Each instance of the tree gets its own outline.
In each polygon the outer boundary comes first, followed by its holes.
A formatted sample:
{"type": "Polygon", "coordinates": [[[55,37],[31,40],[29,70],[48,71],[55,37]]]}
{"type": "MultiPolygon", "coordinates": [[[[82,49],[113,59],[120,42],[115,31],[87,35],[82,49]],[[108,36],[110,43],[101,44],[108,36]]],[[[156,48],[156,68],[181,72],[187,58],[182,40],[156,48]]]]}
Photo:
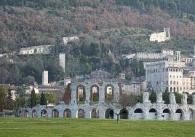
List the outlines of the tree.
{"type": "Polygon", "coordinates": [[[156,92],[153,91],[151,92],[150,93],[149,99],[151,100],[151,103],[155,103],[157,98],[156,96],[156,92]]]}
{"type": "Polygon", "coordinates": [[[170,103],[169,98],[169,92],[167,90],[163,93],[162,97],[163,95],[163,99],[165,104],[169,104],[170,103]]]}
{"type": "Polygon", "coordinates": [[[25,93],[24,86],[23,88],[22,86],[18,88],[17,91],[18,97],[16,99],[15,104],[15,108],[16,110],[20,108],[20,107],[24,107],[27,106],[25,98],[25,93]]]}
{"type": "Polygon", "coordinates": [[[7,96],[5,100],[6,104],[6,109],[13,110],[14,106],[14,100],[12,98],[11,90],[9,88],[7,96]]]}
{"type": "Polygon", "coordinates": [[[65,89],[63,100],[65,104],[70,104],[71,98],[71,89],[70,88],[71,84],[68,84],[65,89]]]}
{"type": "Polygon", "coordinates": [[[192,104],[193,103],[193,99],[192,94],[188,94],[188,96],[187,100],[188,104],[192,104]]]}
{"type": "Polygon", "coordinates": [[[50,103],[56,104],[57,102],[57,98],[55,94],[53,93],[45,93],[45,97],[47,102],[50,103]]]}
{"type": "Polygon", "coordinates": [[[31,92],[30,105],[32,109],[35,105],[36,107],[36,96],[34,88],[31,92]]]}
{"type": "Polygon", "coordinates": [[[6,90],[7,92],[6,87],[2,86],[0,86],[0,113],[1,111],[2,113],[5,106],[5,102],[6,92],[6,90]]]}
{"type": "Polygon", "coordinates": [[[176,103],[181,104],[182,94],[178,93],[179,92],[174,92],[176,101],[176,103]]]}
{"type": "Polygon", "coordinates": [[[126,108],[128,106],[133,106],[138,102],[137,97],[136,95],[130,94],[131,95],[125,94],[121,94],[119,100],[119,104],[124,108],[126,108]]]}
{"type": "Polygon", "coordinates": [[[44,93],[42,91],[40,99],[40,105],[47,105],[47,101],[44,93]]]}

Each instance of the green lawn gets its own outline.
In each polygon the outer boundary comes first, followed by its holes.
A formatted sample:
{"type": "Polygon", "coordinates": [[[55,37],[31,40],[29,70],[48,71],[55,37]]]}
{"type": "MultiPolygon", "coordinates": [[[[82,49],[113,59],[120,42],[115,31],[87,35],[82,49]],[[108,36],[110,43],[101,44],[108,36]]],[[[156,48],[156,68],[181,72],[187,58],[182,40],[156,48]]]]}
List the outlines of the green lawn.
{"type": "Polygon", "coordinates": [[[97,120],[75,119],[32,119],[10,118],[0,118],[0,137],[195,137],[195,122],[177,122],[167,121],[169,122],[163,121],[127,121],[121,120],[118,125],[115,120],[97,120]]]}

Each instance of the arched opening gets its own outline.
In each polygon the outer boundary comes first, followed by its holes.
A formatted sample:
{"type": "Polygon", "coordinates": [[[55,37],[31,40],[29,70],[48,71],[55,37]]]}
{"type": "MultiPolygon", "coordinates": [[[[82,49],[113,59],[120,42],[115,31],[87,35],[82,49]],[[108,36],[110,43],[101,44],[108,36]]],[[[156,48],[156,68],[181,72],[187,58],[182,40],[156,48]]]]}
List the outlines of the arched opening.
{"type": "Polygon", "coordinates": [[[91,114],[91,118],[98,118],[98,113],[96,109],[94,109],[96,108],[92,109],[91,114]]]}
{"type": "Polygon", "coordinates": [[[176,120],[182,120],[183,118],[183,113],[181,109],[177,109],[175,113],[175,116],[176,120]]]}
{"type": "Polygon", "coordinates": [[[108,119],[113,119],[114,117],[114,113],[113,109],[107,109],[105,113],[105,118],[108,119]]]}
{"type": "Polygon", "coordinates": [[[108,101],[109,102],[113,100],[114,93],[114,89],[112,85],[107,85],[105,89],[105,101],[108,101]]]}
{"type": "Polygon", "coordinates": [[[35,109],[33,110],[32,111],[32,118],[37,117],[37,113],[35,109]]]}
{"type": "Polygon", "coordinates": [[[134,115],[132,116],[136,119],[143,119],[143,110],[140,108],[138,108],[134,110],[134,115]]]}
{"type": "Polygon", "coordinates": [[[80,104],[84,103],[86,99],[85,87],[83,85],[79,85],[77,88],[77,102],[80,104]]]}
{"type": "Polygon", "coordinates": [[[78,112],[78,118],[85,118],[85,111],[83,109],[79,109],[78,112]]]}
{"type": "Polygon", "coordinates": [[[42,110],[41,111],[41,117],[47,117],[48,115],[46,110],[44,109],[42,110]]]}
{"type": "Polygon", "coordinates": [[[55,110],[52,110],[52,117],[54,118],[58,118],[59,116],[59,111],[57,109],[53,109],[55,110]]]}
{"type": "Polygon", "coordinates": [[[167,108],[163,110],[163,112],[162,116],[164,120],[170,120],[171,113],[169,109],[167,108]]]}
{"type": "Polygon", "coordinates": [[[170,92],[172,92],[172,87],[170,87],[170,92]]]}
{"type": "Polygon", "coordinates": [[[128,109],[127,111],[124,107],[124,109],[120,110],[120,119],[128,119],[128,109]]]}
{"type": "Polygon", "coordinates": [[[193,109],[189,109],[189,119],[191,120],[195,120],[195,111],[193,109]]]}
{"type": "Polygon", "coordinates": [[[71,110],[69,109],[65,109],[64,112],[64,118],[71,118],[71,110]]]}
{"type": "Polygon", "coordinates": [[[152,108],[149,110],[149,119],[157,119],[157,113],[156,109],[152,108]]]}
{"type": "Polygon", "coordinates": [[[29,115],[29,114],[28,110],[25,110],[24,112],[24,116],[26,119],[29,115]]]}
{"type": "Polygon", "coordinates": [[[99,101],[99,87],[97,85],[93,85],[91,88],[91,93],[90,91],[91,95],[90,93],[90,98],[92,102],[96,102],[99,101]]]}

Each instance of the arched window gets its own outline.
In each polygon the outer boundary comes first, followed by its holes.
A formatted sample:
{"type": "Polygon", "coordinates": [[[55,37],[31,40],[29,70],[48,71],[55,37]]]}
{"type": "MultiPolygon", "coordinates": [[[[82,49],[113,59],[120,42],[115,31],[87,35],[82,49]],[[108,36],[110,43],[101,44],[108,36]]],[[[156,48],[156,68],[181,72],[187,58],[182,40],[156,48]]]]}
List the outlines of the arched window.
{"type": "Polygon", "coordinates": [[[71,118],[71,110],[69,109],[65,109],[64,112],[64,118],[71,118]]]}
{"type": "Polygon", "coordinates": [[[35,109],[33,110],[32,111],[32,118],[37,116],[37,113],[35,109]]]}
{"type": "Polygon", "coordinates": [[[97,85],[93,85],[91,88],[91,95],[90,93],[91,97],[90,97],[92,102],[96,102],[99,101],[99,87],[97,85]]]}
{"type": "Polygon", "coordinates": [[[135,113],[143,113],[143,110],[141,108],[137,108],[134,112],[135,113]]]}
{"type": "Polygon", "coordinates": [[[112,109],[107,109],[105,113],[105,118],[108,119],[113,119],[114,117],[114,110],[112,109]]]}
{"type": "Polygon", "coordinates": [[[170,87],[170,92],[172,92],[172,87],[170,87]]]}
{"type": "Polygon", "coordinates": [[[156,109],[153,108],[148,111],[151,113],[156,113],[157,112],[156,109]]]}
{"type": "Polygon", "coordinates": [[[52,117],[54,118],[58,118],[59,116],[59,111],[56,109],[55,108],[52,112],[52,117]]]}
{"type": "Polygon", "coordinates": [[[98,118],[98,113],[96,109],[94,109],[96,108],[92,109],[91,114],[91,118],[98,118]]]}
{"type": "Polygon", "coordinates": [[[129,113],[127,109],[123,108],[125,109],[120,110],[120,119],[128,119],[128,113],[129,113]]]}
{"type": "Polygon", "coordinates": [[[78,118],[85,118],[85,111],[83,109],[79,109],[78,112],[78,118]]]}
{"type": "Polygon", "coordinates": [[[77,102],[80,103],[84,103],[85,99],[86,99],[85,88],[83,85],[79,85],[77,88],[77,102]]]}
{"type": "Polygon", "coordinates": [[[42,111],[41,109],[41,117],[47,117],[47,112],[44,108],[42,111]]]}
{"type": "Polygon", "coordinates": [[[113,99],[113,95],[114,97],[113,93],[114,95],[114,89],[112,85],[107,85],[105,89],[105,100],[108,101],[112,101],[113,99]]]}

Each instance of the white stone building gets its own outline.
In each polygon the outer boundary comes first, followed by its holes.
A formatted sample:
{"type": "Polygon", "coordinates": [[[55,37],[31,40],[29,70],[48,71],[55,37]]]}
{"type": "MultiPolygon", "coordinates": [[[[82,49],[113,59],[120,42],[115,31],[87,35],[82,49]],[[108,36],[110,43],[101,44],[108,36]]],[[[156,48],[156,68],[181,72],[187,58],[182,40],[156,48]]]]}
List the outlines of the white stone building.
{"type": "Polygon", "coordinates": [[[132,54],[127,55],[123,55],[124,58],[127,59],[135,59],[141,61],[148,61],[161,60],[166,59],[170,56],[173,56],[174,54],[173,50],[167,50],[163,49],[162,51],[158,53],[154,52],[139,52],[132,54]]]}
{"type": "Polygon", "coordinates": [[[63,42],[65,46],[66,44],[67,46],[68,42],[77,41],[79,40],[79,37],[77,36],[73,36],[71,37],[63,37],[63,42]]]}
{"type": "Polygon", "coordinates": [[[41,46],[36,46],[24,48],[21,48],[19,52],[19,55],[26,55],[41,54],[50,54],[52,46],[53,47],[55,46],[53,45],[39,45],[41,46]]]}
{"type": "Polygon", "coordinates": [[[170,28],[164,28],[164,31],[159,33],[152,33],[150,36],[150,41],[153,42],[160,42],[158,43],[163,42],[169,40],[170,40],[171,36],[170,35],[170,28]]]}
{"type": "Polygon", "coordinates": [[[66,54],[64,53],[60,53],[59,56],[59,64],[62,68],[64,73],[65,73],[66,61],[66,54]]]}

